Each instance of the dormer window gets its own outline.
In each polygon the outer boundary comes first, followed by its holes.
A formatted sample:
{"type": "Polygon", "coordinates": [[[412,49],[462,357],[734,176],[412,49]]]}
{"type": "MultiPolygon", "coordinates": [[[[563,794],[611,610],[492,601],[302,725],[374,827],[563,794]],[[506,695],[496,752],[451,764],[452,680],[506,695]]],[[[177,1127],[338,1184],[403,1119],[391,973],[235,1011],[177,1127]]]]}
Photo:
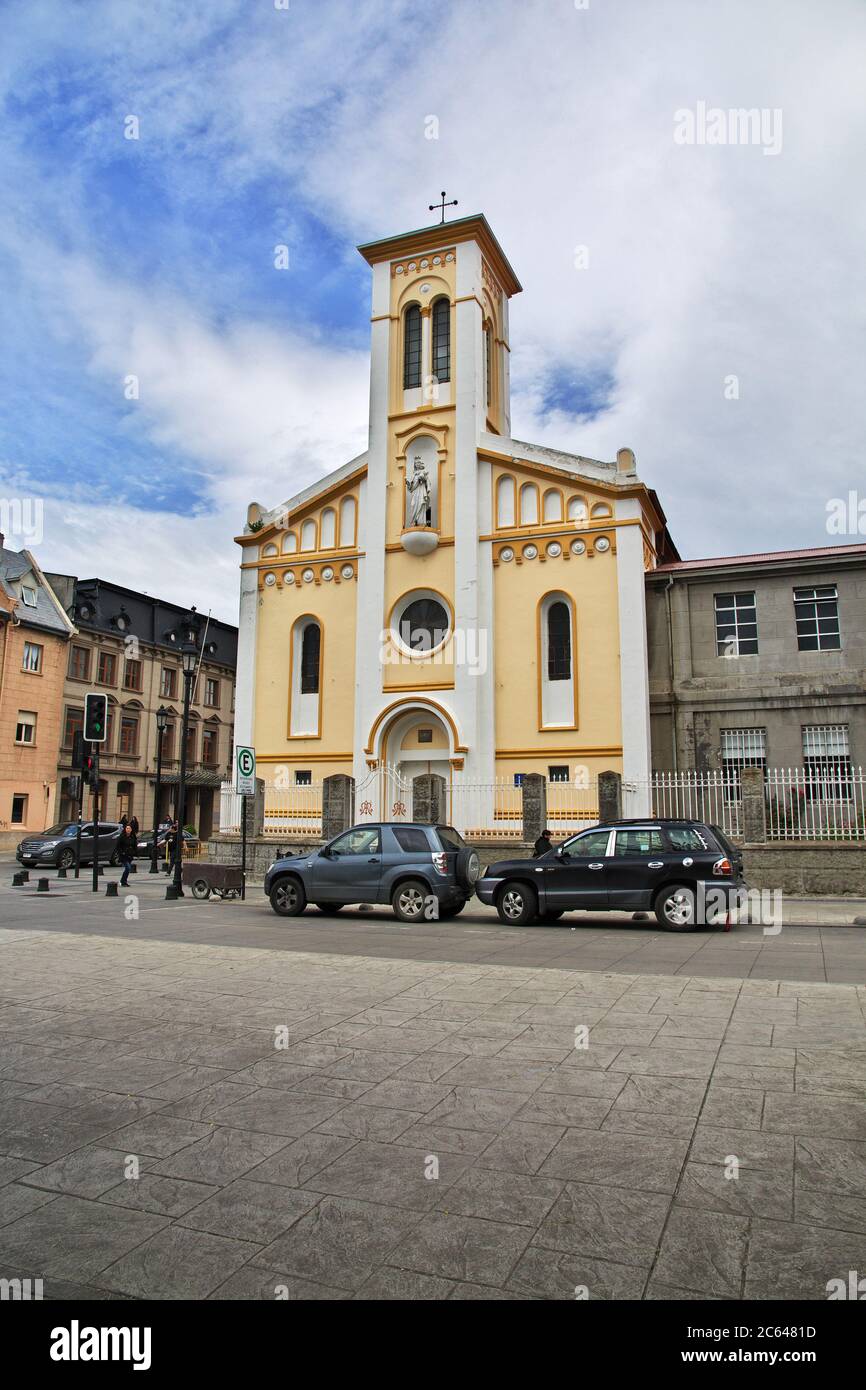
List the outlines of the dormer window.
{"type": "Polygon", "coordinates": [[[27,585],[22,585],[22,601],[27,607],[37,607],[37,591],[35,587],[27,585]]]}

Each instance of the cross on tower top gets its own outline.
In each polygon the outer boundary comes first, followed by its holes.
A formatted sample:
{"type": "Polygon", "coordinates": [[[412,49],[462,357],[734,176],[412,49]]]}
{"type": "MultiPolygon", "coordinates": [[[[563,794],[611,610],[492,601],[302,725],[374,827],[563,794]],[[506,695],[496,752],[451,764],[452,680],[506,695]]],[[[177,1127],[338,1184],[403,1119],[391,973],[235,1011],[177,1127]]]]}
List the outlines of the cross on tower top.
{"type": "Polygon", "coordinates": [[[445,208],[448,206],[457,206],[459,201],[455,199],[447,203],[445,202],[446,194],[444,190],[441,193],[441,200],[439,204],[428,205],[428,210],[440,210],[442,215],[440,220],[442,225],[445,221],[445,208]]]}

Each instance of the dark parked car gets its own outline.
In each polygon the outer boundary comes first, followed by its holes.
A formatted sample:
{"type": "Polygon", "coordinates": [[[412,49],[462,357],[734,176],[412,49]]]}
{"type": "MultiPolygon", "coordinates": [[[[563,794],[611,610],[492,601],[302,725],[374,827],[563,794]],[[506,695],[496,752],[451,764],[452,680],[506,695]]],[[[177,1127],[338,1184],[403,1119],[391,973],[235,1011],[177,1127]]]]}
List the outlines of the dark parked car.
{"type": "MultiPolygon", "coordinates": [[[[151,830],[141,831],[137,837],[137,848],[136,852],[138,857],[150,857],[152,852],[153,831],[151,830]]],[[[200,843],[198,835],[188,830],[184,830],[183,835],[185,849],[196,848],[200,843]]],[[[157,851],[158,859],[165,859],[165,844],[169,832],[160,830],[157,839],[157,851]]]]}
{"type": "Polygon", "coordinates": [[[431,917],[442,919],[455,917],[471,897],[480,872],[479,857],[453,828],[440,825],[384,823],[358,825],[310,854],[279,859],[268,870],[263,887],[276,914],[290,917],[303,912],[308,902],[313,902],[322,912],[331,913],[350,903],[390,903],[398,919],[412,923],[431,917]]]}
{"type": "MultiPolygon", "coordinates": [[[[36,835],[29,836],[19,843],[16,853],[17,860],[28,867],[47,864],[68,869],[75,865],[77,822],[68,822],[56,825],[36,835]]],[[[120,824],[99,822],[97,855],[100,862],[118,863],[117,848],[121,832],[120,824]]],[[[94,856],[94,822],[84,822],[82,826],[81,843],[81,864],[92,863],[94,856]]]]}
{"type": "MultiPolygon", "coordinates": [[[[479,900],[495,906],[503,923],[514,924],[556,920],[569,910],[610,911],[653,911],[660,925],[672,931],[690,930],[702,920],[703,889],[723,889],[718,902],[728,903],[736,890],[746,888],[742,876],[742,856],[717,827],[693,820],[650,819],[626,820],[583,831],[536,859],[511,859],[489,866],[475,887],[479,900]]],[[[705,920],[724,919],[725,915],[708,896],[705,920]]]]}

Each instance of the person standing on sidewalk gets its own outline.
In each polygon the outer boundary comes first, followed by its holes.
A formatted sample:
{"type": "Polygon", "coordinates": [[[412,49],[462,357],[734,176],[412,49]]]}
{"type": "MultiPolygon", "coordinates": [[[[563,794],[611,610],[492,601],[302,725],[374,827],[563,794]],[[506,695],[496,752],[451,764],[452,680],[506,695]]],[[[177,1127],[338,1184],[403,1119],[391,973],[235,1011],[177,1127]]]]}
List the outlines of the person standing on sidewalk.
{"type": "Polygon", "coordinates": [[[120,880],[120,886],[127,887],[130,870],[134,861],[137,848],[137,839],[130,823],[124,827],[122,836],[118,846],[118,856],[123,866],[123,870],[120,880]]]}

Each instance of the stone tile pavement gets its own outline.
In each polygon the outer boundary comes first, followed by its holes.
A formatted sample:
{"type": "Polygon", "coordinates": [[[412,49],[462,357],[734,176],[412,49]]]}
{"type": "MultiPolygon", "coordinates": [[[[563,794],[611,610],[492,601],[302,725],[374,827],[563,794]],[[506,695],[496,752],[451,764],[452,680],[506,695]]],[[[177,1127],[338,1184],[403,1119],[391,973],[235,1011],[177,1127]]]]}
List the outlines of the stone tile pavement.
{"type": "Polygon", "coordinates": [[[18,927],[0,933],[0,1277],[43,1277],[46,1297],[198,1299],[573,1299],[582,1286],[593,1299],[824,1299],[828,1280],[866,1269],[866,988],[857,984],[688,975],[673,967],[652,972],[442,960],[367,954],[366,924],[357,923],[356,952],[292,949],[157,936],[18,927]]]}

